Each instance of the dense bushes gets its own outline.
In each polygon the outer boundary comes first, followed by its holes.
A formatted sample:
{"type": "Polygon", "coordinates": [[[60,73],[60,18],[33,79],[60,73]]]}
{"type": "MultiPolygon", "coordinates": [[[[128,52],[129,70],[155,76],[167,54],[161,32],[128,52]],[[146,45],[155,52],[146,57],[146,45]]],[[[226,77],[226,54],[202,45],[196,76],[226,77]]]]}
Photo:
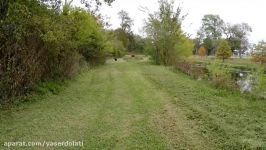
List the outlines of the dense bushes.
{"type": "Polygon", "coordinates": [[[108,31],[106,32],[106,36],[109,40],[106,43],[106,48],[108,53],[110,57],[121,57],[125,55],[126,53],[126,48],[124,46],[122,41],[118,39],[120,38],[118,36],[114,31],[110,30],[112,31],[108,31]]]}
{"type": "Polygon", "coordinates": [[[7,101],[10,97],[22,95],[32,90],[36,85],[40,81],[70,78],[74,76],[77,72],[81,61],[85,60],[92,65],[101,64],[105,62],[105,46],[106,41],[101,27],[93,16],[80,9],[73,9],[68,6],[64,6],[63,12],[49,8],[47,6],[36,0],[19,0],[15,2],[9,2],[7,12],[5,16],[1,16],[0,27],[0,102],[7,101]]]}

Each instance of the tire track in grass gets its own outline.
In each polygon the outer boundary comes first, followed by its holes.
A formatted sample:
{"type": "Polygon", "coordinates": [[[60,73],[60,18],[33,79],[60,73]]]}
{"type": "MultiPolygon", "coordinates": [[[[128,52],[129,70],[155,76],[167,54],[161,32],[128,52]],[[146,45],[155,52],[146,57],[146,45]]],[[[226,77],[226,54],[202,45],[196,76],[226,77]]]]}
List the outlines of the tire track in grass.
{"type": "Polygon", "coordinates": [[[163,107],[159,112],[154,113],[153,120],[155,126],[162,135],[167,139],[169,147],[169,149],[206,149],[204,150],[211,149],[215,149],[215,145],[211,144],[207,139],[200,135],[200,134],[197,130],[197,126],[194,122],[190,121],[188,121],[183,111],[181,110],[175,105],[171,102],[173,98],[169,96],[166,92],[160,90],[161,100],[164,102],[163,107]]]}
{"type": "MultiPolygon", "coordinates": [[[[161,88],[169,94],[175,97],[175,99],[172,99],[172,103],[177,107],[185,114],[187,120],[189,120],[194,123],[197,128],[198,133],[208,141],[220,149],[245,149],[252,146],[245,143],[241,142],[238,130],[241,129],[234,126],[225,122],[227,120],[224,117],[214,113],[215,112],[227,113],[230,117],[235,114],[228,114],[229,112],[226,107],[229,105],[229,101],[228,96],[224,97],[215,95],[219,90],[209,87],[205,84],[201,87],[199,82],[192,80],[182,74],[178,73],[178,74],[171,72],[169,69],[150,65],[151,66],[146,65],[144,68],[146,76],[159,88],[161,88]],[[202,96],[201,89],[206,90],[207,95],[202,96]],[[213,112],[208,112],[208,108],[213,110],[213,112]],[[206,99],[199,99],[203,97],[206,99]],[[206,106],[204,104],[210,104],[206,106]]],[[[238,96],[239,100],[244,101],[249,101],[238,96]]],[[[236,113],[240,113],[237,110],[236,113]]],[[[253,115],[251,112],[249,115],[253,115]]]]}
{"type": "MultiPolygon", "coordinates": [[[[156,131],[150,128],[149,121],[151,110],[158,106],[158,100],[157,102],[147,98],[146,95],[146,91],[149,91],[149,87],[146,86],[146,83],[141,76],[141,73],[137,65],[133,63],[126,63],[120,68],[116,68],[121,71],[121,75],[120,80],[127,86],[125,87],[127,98],[131,99],[130,102],[130,108],[126,115],[129,121],[124,129],[127,133],[124,139],[124,145],[122,149],[166,149],[165,141],[158,135],[156,131]]],[[[119,146],[118,149],[121,149],[119,146]]],[[[121,146],[122,144],[118,145],[121,146]]]]}
{"type": "MultiPolygon", "coordinates": [[[[246,125],[245,120],[250,119],[249,121],[254,124],[249,130],[251,142],[254,146],[265,143],[263,134],[265,130],[253,121],[254,118],[263,123],[263,117],[265,113],[261,110],[253,110],[256,108],[260,108],[264,106],[262,102],[258,102],[256,105],[251,102],[245,101],[240,97],[236,97],[238,102],[230,103],[229,97],[221,95],[217,97],[218,90],[205,86],[198,90],[199,83],[180,74],[176,74],[161,66],[154,66],[143,63],[119,61],[114,63],[109,62],[104,66],[96,68],[82,75],[62,92],[57,95],[49,95],[44,97],[37,101],[30,103],[26,103],[16,109],[9,112],[1,112],[0,119],[0,142],[21,140],[28,141],[44,141],[84,140],[84,145],[83,149],[154,149],[242,149],[240,141],[248,138],[245,132],[237,132],[243,130],[240,125],[236,124],[236,121],[242,121],[244,128],[246,125]],[[241,110],[235,111],[236,115],[232,114],[240,101],[242,103],[241,110]],[[246,117],[244,118],[236,118],[232,121],[233,116],[246,117]],[[257,136],[258,142],[254,144],[255,136],[257,136]],[[240,135],[244,135],[241,139],[237,139],[240,135]],[[252,109],[247,107],[251,103],[252,109]],[[257,114],[261,115],[260,118],[254,115],[257,114]],[[260,103],[263,106],[257,107],[260,103]],[[220,98],[214,100],[211,98],[220,98]],[[230,124],[225,121],[231,121],[230,124]]],[[[82,149],[79,147],[64,147],[61,149],[82,149]]],[[[60,147],[52,148],[49,149],[60,149],[60,147]]],[[[18,147],[14,147],[14,149],[23,149],[18,147]]]]}
{"type": "Polygon", "coordinates": [[[192,128],[196,126],[191,122],[186,120],[186,118],[182,111],[177,109],[174,104],[171,103],[172,99],[168,94],[160,89],[146,78],[143,76],[143,72],[141,72],[141,66],[135,64],[133,65],[139,69],[130,73],[131,79],[137,79],[128,81],[132,92],[136,100],[135,104],[136,103],[139,113],[142,112],[145,114],[145,120],[143,117],[143,120],[147,129],[143,128],[142,135],[149,131],[155,132],[153,134],[161,138],[160,143],[167,147],[157,147],[157,149],[212,149],[215,147],[207,141],[198,133],[192,128]],[[138,82],[138,84],[134,84],[131,82],[138,82]]]}
{"type": "MultiPolygon", "coordinates": [[[[146,123],[148,120],[149,109],[142,97],[137,95],[141,95],[142,84],[138,85],[141,81],[137,78],[134,78],[134,73],[138,72],[138,69],[127,63],[121,64],[112,64],[108,65],[102,70],[97,71],[94,76],[93,82],[90,84],[97,85],[91,89],[91,93],[97,93],[102,95],[102,99],[96,98],[95,102],[97,103],[98,107],[95,119],[90,123],[90,127],[86,134],[91,136],[87,137],[85,149],[159,149],[165,149],[160,138],[156,133],[156,131],[151,130],[146,123]],[[104,86],[102,90],[97,92],[96,86],[99,88],[104,86]],[[102,76],[103,73],[106,76],[102,76]],[[146,107],[148,108],[146,112],[146,107]],[[130,69],[126,68],[130,67],[130,69]]],[[[138,76],[139,73],[135,74],[138,76]]]]}

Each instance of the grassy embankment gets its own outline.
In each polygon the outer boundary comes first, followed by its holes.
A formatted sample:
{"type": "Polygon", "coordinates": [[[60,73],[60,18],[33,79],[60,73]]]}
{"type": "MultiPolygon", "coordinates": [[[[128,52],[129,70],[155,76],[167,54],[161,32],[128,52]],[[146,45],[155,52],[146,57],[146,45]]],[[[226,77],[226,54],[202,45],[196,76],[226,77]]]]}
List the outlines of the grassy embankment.
{"type": "MultiPolygon", "coordinates": [[[[151,65],[146,62],[134,61],[127,61],[119,60],[118,62],[110,61],[104,66],[95,69],[81,75],[74,81],[69,84],[65,89],[56,95],[49,95],[42,97],[35,101],[31,102],[27,102],[10,110],[0,111],[0,149],[3,149],[3,142],[8,141],[61,141],[72,140],[84,142],[84,149],[239,149],[266,148],[266,102],[264,101],[247,99],[236,93],[229,92],[224,90],[216,89],[202,81],[196,81],[181,73],[175,73],[165,67],[151,65]]],[[[63,150],[67,147],[56,147],[63,150]]],[[[22,147],[12,147],[19,150],[22,147]]],[[[70,150],[74,147],[68,147],[70,150]]]]}

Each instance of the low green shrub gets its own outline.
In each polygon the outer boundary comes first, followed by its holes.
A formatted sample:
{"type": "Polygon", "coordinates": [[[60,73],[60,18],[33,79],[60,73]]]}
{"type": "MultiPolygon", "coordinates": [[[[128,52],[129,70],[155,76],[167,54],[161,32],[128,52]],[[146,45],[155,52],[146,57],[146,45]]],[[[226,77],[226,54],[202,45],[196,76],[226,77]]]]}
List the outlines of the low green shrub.
{"type": "Polygon", "coordinates": [[[211,81],[212,85],[213,83],[215,87],[230,88],[237,88],[237,86],[235,82],[232,78],[230,68],[225,66],[220,65],[215,62],[208,65],[207,64],[207,68],[209,72],[209,77],[211,81]]]}
{"type": "Polygon", "coordinates": [[[63,89],[62,84],[64,83],[54,82],[45,82],[41,83],[37,86],[35,90],[38,93],[36,94],[45,95],[50,93],[54,94],[57,94],[63,89]]]}
{"type": "Polygon", "coordinates": [[[255,82],[253,89],[252,87],[252,92],[251,92],[252,94],[257,96],[258,97],[266,99],[266,76],[265,71],[263,67],[258,67],[256,71],[252,72],[251,75],[254,78],[255,82]]]}

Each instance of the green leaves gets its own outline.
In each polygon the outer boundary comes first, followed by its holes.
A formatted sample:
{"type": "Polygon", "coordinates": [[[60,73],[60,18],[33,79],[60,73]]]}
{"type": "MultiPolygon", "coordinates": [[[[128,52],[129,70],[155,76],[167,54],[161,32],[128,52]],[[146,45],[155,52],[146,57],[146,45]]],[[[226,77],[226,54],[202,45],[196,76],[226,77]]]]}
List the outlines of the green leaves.
{"type": "Polygon", "coordinates": [[[156,64],[170,65],[174,63],[178,59],[182,57],[186,57],[192,54],[193,44],[183,33],[181,28],[181,24],[184,18],[181,14],[181,10],[180,6],[175,12],[174,9],[174,1],[160,0],[159,3],[159,11],[153,14],[149,14],[149,17],[147,21],[145,29],[149,38],[152,40],[154,48],[152,52],[152,57],[156,64]]]}
{"type": "Polygon", "coordinates": [[[209,15],[205,15],[202,20],[202,27],[205,32],[207,38],[208,37],[212,39],[215,39],[216,40],[221,38],[223,32],[223,28],[224,22],[220,17],[221,16],[217,15],[207,14],[209,15]]]}
{"type": "MultiPolygon", "coordinates": [[[[58,11],[48,5],[43,5],[40,1],[34,0],[20,0],[8,4],[8,11],[4,19],[0,23],[0,89],[5,92],[0,93],[0,99],[9,97],[22,95],[33,89],[38,82],[48,80],[55,80],[74,77],[73,76],[78,72],[79,64],[84,57],[91,65],[104,64],[106,55],[104,50],[105,46],[105,40],[102,28],[97,22],[96,18],[85,11],[81,9],[75,9],[70,6],[64,6],[64,12],[58,11]]],[[[49,0],[45,0],[48,4],[53,3],[49,0]]]]}
{"type": "Polygon", "coordinates": [[[176,57],[181,58],[183,58],[188,57],[192,55],[192,50],[194,46],[194,45],[193,41],[184,36],[183,35],[180,39],[180,41],[176,46],[177,50],[177,54],[176,57]]]}

